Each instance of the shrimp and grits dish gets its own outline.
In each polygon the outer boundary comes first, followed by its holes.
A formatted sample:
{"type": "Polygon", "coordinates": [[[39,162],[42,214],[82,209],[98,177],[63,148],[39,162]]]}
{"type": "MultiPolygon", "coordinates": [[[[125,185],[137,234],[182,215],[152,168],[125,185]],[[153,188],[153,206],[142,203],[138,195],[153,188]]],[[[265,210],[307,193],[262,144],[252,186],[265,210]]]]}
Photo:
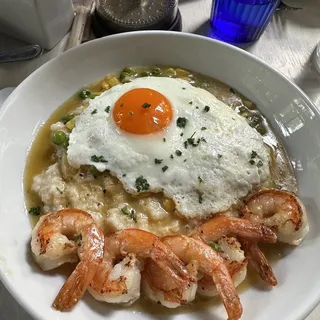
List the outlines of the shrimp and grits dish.
{"type": "Polygon", "coordinates": [[[243,309],[236,289],[246,278],[249,264],[267,286],[277,286],[277,279],[263,251],[263,244],[280,242],[295,246],[299,245],[309,230],[306,209],[297,196],[297,183],[288,157],[281,143],[255,105],[235,90],[212,78],[180,68],[150,66],[146,67],[126,67],[119,73],[109,75],[97,82],[83,88],[60,107],[40,129],[29,151],[24,180],[27,206],[33,226],[31,241],[31,249],[34,260],[44,272],[72,262],[75,268],[51,304],[58,311],[70,311],[87,291],[95,299],[103,303],[127,306],[144,297],[166,308],[177,308],[201,299],[219,296],[225,307],[229,320],[241,319],[243,309]]]}

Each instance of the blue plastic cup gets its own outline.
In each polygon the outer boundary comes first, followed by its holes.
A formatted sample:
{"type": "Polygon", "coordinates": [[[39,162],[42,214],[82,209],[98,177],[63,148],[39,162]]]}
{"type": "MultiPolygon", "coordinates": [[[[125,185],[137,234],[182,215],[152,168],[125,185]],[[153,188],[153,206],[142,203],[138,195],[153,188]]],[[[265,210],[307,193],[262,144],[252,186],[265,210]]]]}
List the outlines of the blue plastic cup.
{"type": "Polygon", "coordinates": [[[213,0],[211,19],[210,18],[212,32],[219,38],[224,41],[232,43],[250,43],[256,41],[261,35],[265,29],[279,4],[281,0],[213,0]]]}

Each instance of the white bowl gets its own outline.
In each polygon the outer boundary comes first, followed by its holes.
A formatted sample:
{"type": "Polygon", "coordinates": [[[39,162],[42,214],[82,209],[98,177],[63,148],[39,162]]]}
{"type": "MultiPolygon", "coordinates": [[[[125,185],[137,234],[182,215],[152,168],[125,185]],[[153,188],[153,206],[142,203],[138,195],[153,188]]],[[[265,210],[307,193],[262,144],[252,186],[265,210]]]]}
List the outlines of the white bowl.
{"type": "MultiPolygon", "coordinates": [[[[86,297],[69,313],[58,313],[50,307],[64,280],[62,276],[53,273],[49,275],[41,272],[35,266],[30,258],[29,247],[31,228],[25,207],[22,181],[27,152],[33,138],[40,126],[56,108],[81,87],[125,66],[158,64],[180,66],[217,78],[235,88],[257,104],[262,113],[268,118],[277,134],[281,137],[288,151],[296,170],[300,191],[300,195],[308,210],[311,230],[304,242],[275,264],[274,268],[280,284],[272,290],[251,288],[240,295],[244,310],[243,319],[256,319],[263,320],[276,319],[287,320],[302,319],[307,316],[320,300],[320,274],[319,261],[320,239],[318,233],[320,222],[319,210],[320,206],[320,125],[319,112],[305,94],[285,77],[263,62],[244,51],[218,41],[183,33],[155,32],[138,32],[108,37],[93,41],[67,52],[55,60],[51,61],[28,77],[10,96],[1,110],[0,117],[0,272],[2,281],[20,304],[37,319],[51,320],[56,319],[80,320],[85,319],[97,320],[109,317],[116,319],[150,319],[150,314],[139,312],[133,313],[122,308],[111,308],[107,305],[86,297]]],[[[195,313],[179,314],[174,319],[193,319],[206,318],[225,319],[226,315],[223,306],[195,313]]]]}

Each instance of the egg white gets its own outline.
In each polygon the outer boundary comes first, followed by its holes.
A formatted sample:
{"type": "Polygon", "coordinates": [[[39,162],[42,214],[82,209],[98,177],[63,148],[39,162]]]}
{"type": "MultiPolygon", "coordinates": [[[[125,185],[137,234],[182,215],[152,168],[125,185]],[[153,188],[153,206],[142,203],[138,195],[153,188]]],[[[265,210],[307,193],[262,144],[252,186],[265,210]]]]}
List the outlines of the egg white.
{"type": "Polygon", "coordinates": [[[93,165],[100,171],[108,170],[120,180],[128,192],[133,194],[137,193],[136,179],[141,176],[146,179],[149,185],[148,191],[155,192],[163,191],[165,195],[175,201],[177,210],[188,218],[202,218],[210,214],[226,210],[240,198],[248,194],[252,187],[266,180],[269,175],[269,155],[264,145],[262,137],[239,115],[209,92],[192,86],[186,81],[179,79],[152,77],[134,79],[131,83],[116,86],[90,101],[89,107],[77,118],[75,127],[70,135],[68,151],[68,160],[71,165],[77,168],[83,165],[93,165]],[[144,135],[138,135],[127,133],[118,128],[113,119],[112,110],[115,103],[124,93],[135,88],[150,88],[163,94],[170,102],[174,110],[173,121],[167,128],[159,133],[144,135]],[[179,128],[176,123],[178,117],[185,117],[188,121],[185,128],[179,128]],[[193,135],[195,142],[202,139],[196,147],[187,143],[187,149],[184,142],[193,135]],[[107,162],[94,162],[90,159],[93,155],[102,156],[107,162]],[[258,153],[252,165],[252,152],[258,153]],[[181,157],[176,155],[176,150],[182,151],[181,157]],[[161,164],[156,164],[155,159],[162,160],[161,164]],[[263,165],[258,168],[257,164],[260,160],[263,165]],[[106,106],[110,106],[110,112],[106,112],[106,106]],[[168,170],[163,171],[166,165],[168,170]],[[207,113],[207,105],[210,109],[207,113]]]}

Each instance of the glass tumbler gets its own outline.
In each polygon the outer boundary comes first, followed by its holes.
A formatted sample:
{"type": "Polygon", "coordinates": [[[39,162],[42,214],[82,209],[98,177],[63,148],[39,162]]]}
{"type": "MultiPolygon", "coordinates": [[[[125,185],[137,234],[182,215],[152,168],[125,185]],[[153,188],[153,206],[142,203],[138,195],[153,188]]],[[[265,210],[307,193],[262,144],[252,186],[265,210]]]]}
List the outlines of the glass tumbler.
{"type": "Polygon", "coordinates": [[[212,32],[219,38],[227,42],[240,44],[243,43],[251,43],[257,40],[261,35],[265,29],[278,6],[281,0],[213,0],[212,10],[210,19],[212,32]]]}

